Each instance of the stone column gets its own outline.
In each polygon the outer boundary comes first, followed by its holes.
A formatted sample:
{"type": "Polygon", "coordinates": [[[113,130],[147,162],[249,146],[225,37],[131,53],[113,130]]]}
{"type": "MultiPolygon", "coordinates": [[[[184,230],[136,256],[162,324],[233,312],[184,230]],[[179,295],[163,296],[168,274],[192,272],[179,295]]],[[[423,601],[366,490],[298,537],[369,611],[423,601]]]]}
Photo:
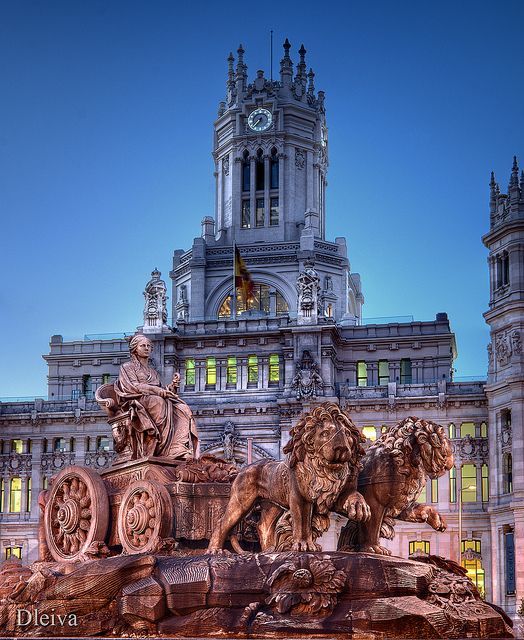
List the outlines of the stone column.
{"type": "Polygon", "coordinates": [[[264,356],[259,359],[259,377],[261,385],[259,388],[263,388],[265,389],[269,387],[269,360],[268,356],[264,356]]]}
{"type": "Polygon", "coordinates": [[[519,607],[521,601],[524,596],[524,560],[522,555],[522,551],[524,548],[524,505],[521,505],[514,510],[514,517],[515,521],[514,532],[515,560],[516,590],[516,606],[519,607]]]}
{"type": "Polygon", "coordinates": [[[23,514],[27,511],[27,477],[24,473],[24,475],[20,475],[21,481],[21,509],[20,513],[23,514]]]}
{"type": "Polygon", "coordinates": [[[32,440],[32,472],[31,470],[32,488],[31,503],[30,507],[32,515],[38,518],[39,517],[38,508],[38,496],[42,488],[42,477],[40,463],[42,452],[42,439],[32,440]]]}

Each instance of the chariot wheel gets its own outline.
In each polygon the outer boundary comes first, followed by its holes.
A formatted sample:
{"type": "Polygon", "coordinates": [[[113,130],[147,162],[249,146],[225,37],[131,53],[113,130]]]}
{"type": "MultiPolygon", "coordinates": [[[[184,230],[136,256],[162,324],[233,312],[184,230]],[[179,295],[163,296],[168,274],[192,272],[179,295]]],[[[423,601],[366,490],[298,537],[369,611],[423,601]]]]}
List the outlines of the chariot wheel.
{"type": "Polygon", "coordinates": [[[160,541],[172,535],[174,518],[172,502],[168,490],[162,485],[157,482],[146,480],[139,480],[130,486],[123,496],[118,516],[118,534],[124,551],[129,554],[146,553],[154,551],[160,541]]]}
{"type": "Polygon", "coordinates": [[[82,553],[95,541],[105,541],[109,520],[109,500],[104,482],[95,471],[76,466],[69,466],[61,471],[54,479],[49,494],[44,514],[44,524],[46,540],[51,554],[57,562],[73,562],[79,559],[82,553]]]}

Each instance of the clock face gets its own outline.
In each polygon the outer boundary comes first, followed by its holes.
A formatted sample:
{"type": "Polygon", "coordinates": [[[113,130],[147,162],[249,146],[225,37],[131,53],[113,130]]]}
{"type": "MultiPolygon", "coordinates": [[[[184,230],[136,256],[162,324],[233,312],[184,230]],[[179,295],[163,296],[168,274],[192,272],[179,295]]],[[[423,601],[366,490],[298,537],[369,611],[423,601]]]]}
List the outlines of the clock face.
{"type": "Polygon", "coordinates": [[[271,126],[273,119],[272,113],[268,110],[264,108],[257,108],[250,113],[248,117],[248,125],[250,129],[257,132],[261,132],[267,130],[271,126]]]}

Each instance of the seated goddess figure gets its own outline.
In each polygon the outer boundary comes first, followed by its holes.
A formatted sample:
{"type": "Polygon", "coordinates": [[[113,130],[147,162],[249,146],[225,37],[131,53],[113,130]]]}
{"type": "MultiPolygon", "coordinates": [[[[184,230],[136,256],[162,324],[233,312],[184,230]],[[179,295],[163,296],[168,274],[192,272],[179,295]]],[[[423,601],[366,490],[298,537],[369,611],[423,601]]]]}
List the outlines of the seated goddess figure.
{"type": "Polygon", "coordinates": [[[131,360],[120,367],[119,376],[115,384],[115,391],[118,398],[120,408],[124,411],[130,411],[132,429],[129,435],[137,457],[158,456],[174,459],[198,458],[199,454],[199,440],[195,421],[190,408],[177,394],[180,377],[178,373],[174,375],[172,383],[166,387],[162,387],[158,373],[148,362],[152,351],[152,343],[146,336],[137,334],[130,341],[131,360]]]}

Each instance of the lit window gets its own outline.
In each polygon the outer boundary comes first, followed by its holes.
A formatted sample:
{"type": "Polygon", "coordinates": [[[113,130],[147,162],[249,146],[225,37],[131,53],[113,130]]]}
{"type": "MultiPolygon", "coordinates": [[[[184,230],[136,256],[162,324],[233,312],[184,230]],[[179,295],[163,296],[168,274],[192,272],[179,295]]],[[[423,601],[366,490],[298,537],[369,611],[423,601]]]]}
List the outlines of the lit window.
{"type": "Polygon", "coordinates": [[[360,361],[357,364],[357,386],[367,386],[367,366],[366,362],[360,361]]]}
{"type": "Polygon", "coordinates": [[[456,471],[456,467],[453,466],[449,472],[449,478],[450,500],[451,503],[457,503],[457,484],[456,471]]]}
{"type": "Polygon", "coordinates": [[[430,554],[430,541],[409,541],[409,556],[413,555],[417,553],[421,553],[430,554]]]}
{"type": "Polygon", "coordinates": [[[363,427],[362,432],[365,438],[371,441],[375,441],[376,439],[376,429],[374,426],[370,425],[368,426],[363,427]]]}
{"type": "Polygon", "coordinates": [[[106,373],[102,375],[102,384],[108,384],[110,381],[110,374],[106,373]]]}
{"type": "Polygon", "coordinates": [[[21,501],[22,491],[21,478],[15,477],[10,480],[9,507],[9,512],[14,513],[19,513],[21,510],[21,501]]]}
{"type": "Polygon", "coordinates": [[[431,502],[433,503],[437,503],[438,501],[438,478],[432,478],[431,481],[431,502]]]}
{"type": "Polygon", "coordinates": [[[270,226],[277,226],[279,223],[279,197],[270,197],[270,226]]]}
{"type": "Polygon", "coordinates": [[[217,373],[216,366],[216,359],[213,357],[208,357],[206,363],[206,386],[216,386],[217,373]]]}
{"type": "Polygon", "coordinates": [[[195,368],[195,359],[187,359],[185,366],[185,386],[195,386],[196,371],[195,368]]]}
{"type": "Polygon", "coordinates": [[[472,422],[462,422],[460,428],[460,434],[461,438],[465,438],[465,437],[469,436],[473,438],[475,437],[475,424],[472,422]]]}
{"type": "Polygon", "coordinates": [[[487,464],[482,464],[481,469],[481,476],[482,480],[481,489],[481,496],[482,502],[489,502],[489,468],[487,464]]]}
{"type": "Polygon", "coordinates": [[[412,384],[412,364],[410,359],[401,359],[400,366],[400,384],[412,384]]]}
{"type": "Polygon", "coordinates": [[[485,438],[489,437],[488,436],[488,431],[487,424],[486,422],[482,422],[480,428],[480,437],[485,438]]]}
{"type": "Polygon", "coordinates": [[[332,318],[333,316],[333,306],[331,303],[327,305],[326,310],[326,315],[328,318],[332,318]]]}
{"type": "Polygon", "coordinates": [[[14,453],[21,454],[23,450],[23,442],[21,439],[11,440],[11,452],[14,453]]]}
{"type": "Polygon", "coordinates": [[[5,557],[7,559],[15,557],[19,559],[22,559],[22,547],[20,546],[9,546],[11,547],[6,547],[5,557]]]}
{"type": "Polygon", "coordinates": [[[503,453],[503,493],[507,494],[513,492],[512,465],[512,453],[503,453]]]}
{"type": "Polygon", "coordinates": [[[471,539],[469,540],[462,540],[461,545],[461,552],[466,555],[462,559],[462,565],[467,571],[467,577],[471,579],[480,591],[482,597],[485,595],[485,574],[480,556],[481,554],[481,540],[471,539]]]}
{"type": "Polygon", "coordinates": [[[254,384],[258,383],[258,357],[255,355],[249,355],[248,358],[248,384],[254,384]]]}
{"type": "Polygon", "coordinates": [[[476,502],[477,498],[476,493],[477,485],[476,470],[476,465],[472,464],[464,464],[461,468],[461,480],[462,502],[476,502]]]}
{"type": "Polygon", "coordinates": [[[43,476],[42,479],[42,489],[45,490],[48,488],[49,483],[48,478],[47,476],[43,476]]]}
{"type": "Polygon", "coordinates": [[[56,438],[54,441],[54,451],[57,452],[65,452],[66,450],[66,442],[65,438],[56,438]]]}
{"type": "Polygon", "coordinates": [[[424,485],[424,486],[419,496],[417,497],[416,502],[421,504],[425,504],[427,501],[427,485],[424,485]]]}
{"type": "Polygon", "coordinates": [[[2,513],[4,508],[5,494],[5,480],[2,478],[0,478],[0,513],[2,513]]]}
{"type": "MultiPolygon", "coordinates": [[[[243,299],[241,289],[237,289],[237,294],[236,315],[240,316],[248,311],[262,312],[268,314],[270,311],[270,289],[269,285],[255,282],[253,288],[253,297],[248,301],[247,308],[243,299]]],[[[231,318],[231,294],[229,293],[220,306],[218,314],[219,318],[231,318]]],[[[287,314],[289,310],[288,304],[281,293],[277,290],[276,295],[276,311],[277,315],[287,314]]]]}
{"type": "Polygon", "coordinates": [[[269,357],[269,381],[270,385],[273,384],[278,384],[280,380],[280,369],[279,354],[271,354],[269,357]]]}
{"type": "Polygon", "coordinates": [[[32,494],[31,485],[31,477],[28,477],[26,483],[26,511],[29,512],[31,511],[31,498],[32,494]]]}
{"type": "Polygon", "coordinates": [[[449,426],[449,437],[452,439],[456,438],[456,427],[454,423],[450,423],[449,426]]]}
{"type": "Polygon", "coordinates": [[[251,226],[250,215],[250,201],[248,200],[243,200],[242,203],[242,215],[241,224],[242,228],[250,228],[251,226]]]}
{"type": "Polygon", "coordinates": [[[256,198],[256,210],[255,223],[256,227],[264,227],[264,206],[265,206],[263,198],[256,198]]]}
{"type": "Polygon", "coordinates": [[[109,451],[109,438],[108,438],[104,436],[99,436],[97,439],[97,450],[100,451],[109,451]]]}
{"type": "Polygon", "coordinates": [[[389,362],[385,360],[381,360],[378,364],[379,385],[385,385],[389,383],[389,362]]]}
{"type": "Polygon", "coordinates": [[[227,360],[227,374],[226,381],[228,385],[236,385],[237,381],[237,360],[235,356],[230,356],[227,360]]]}

